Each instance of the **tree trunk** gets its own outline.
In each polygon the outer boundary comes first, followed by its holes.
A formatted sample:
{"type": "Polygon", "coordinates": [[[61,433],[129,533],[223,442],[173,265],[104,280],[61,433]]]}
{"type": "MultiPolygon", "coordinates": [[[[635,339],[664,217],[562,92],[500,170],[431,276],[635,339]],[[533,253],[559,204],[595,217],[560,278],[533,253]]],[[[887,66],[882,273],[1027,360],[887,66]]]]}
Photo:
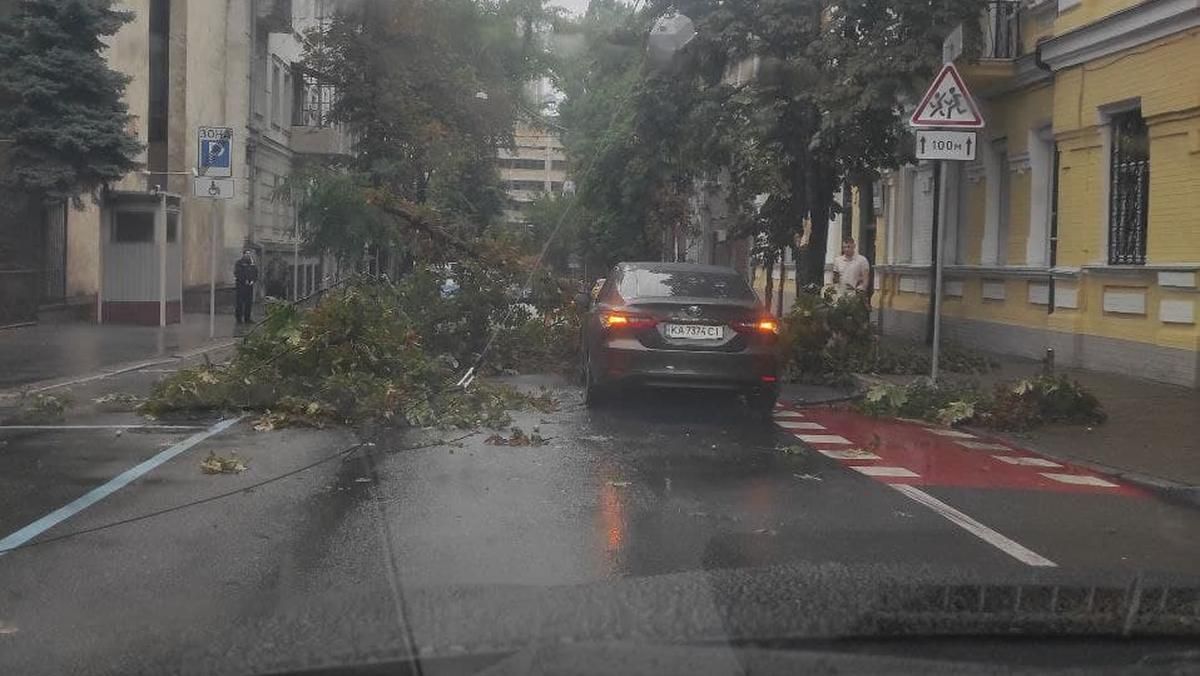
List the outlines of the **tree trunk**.
{"type": "Polygon", "coordinates": [[[811,208],[812,233],[803,260],[804,285],[823,286],[825,269],[833,185],[832,170],[826,167],[818,166],[814,168],[809,191],[811,208]]]}
{"type": "Polygon", "coordinates": [[[764,302],[767,310],[769,311],[773,300],[774,282],[774,257],[769,255],[764,255],[765,283],[764,302]]]}
{"type": "Polygon", "coordinates": [[[787,274],[786,261],[786,248],[781,246],[779,250],[780,272],[780,280],[778,296],[776,317],[782,317],[784,313],[784,298],[786,287],[787,274]]]}

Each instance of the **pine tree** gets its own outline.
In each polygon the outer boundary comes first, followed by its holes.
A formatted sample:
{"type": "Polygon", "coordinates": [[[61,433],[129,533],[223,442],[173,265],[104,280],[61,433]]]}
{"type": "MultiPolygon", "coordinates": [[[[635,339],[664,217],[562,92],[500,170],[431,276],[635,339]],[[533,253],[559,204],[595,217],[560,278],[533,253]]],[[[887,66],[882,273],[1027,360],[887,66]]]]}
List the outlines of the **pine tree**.
{"type": "Polygon", "coordinates": [[[0,21],[0,136],[12,141],[6,144],[7,162],[0,179],[4,187],[31,197],[69,199],[76,201],[139,167],[135,158],[142,148],[129,129],[131,117],[123,97],[129,78],[109,67],[104,57],[105,37],[113,36],[133,15],[112,9],[113,0],[20,0],[14,12],[0,21]]]}

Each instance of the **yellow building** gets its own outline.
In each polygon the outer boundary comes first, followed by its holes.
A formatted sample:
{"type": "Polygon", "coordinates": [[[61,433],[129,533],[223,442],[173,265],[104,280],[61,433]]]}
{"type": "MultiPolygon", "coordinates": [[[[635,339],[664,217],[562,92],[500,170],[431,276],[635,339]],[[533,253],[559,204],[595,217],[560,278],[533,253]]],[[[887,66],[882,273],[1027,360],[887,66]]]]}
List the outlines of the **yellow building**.
{"type": "Polygon", "coordinates": [[[1194,387],[1200,386],[1200,334],[1196,322],[1197,280],[1200,265],[1200,0],[1042,0],[1031,2],[992,2],[982,22],[985,36],[983,58],[958,64],[986,119],[975,162],[953,163],[936,183],[932,165],[909,166],[884,177],[878,223],[876,297],[885,333],[923,334],[929,305],[934,199],[939,199],[940,225],[946,236],[944,325],[950,341],[1035,358],[1053,348],[1058,364],[1116,372],[1194,387]]]}

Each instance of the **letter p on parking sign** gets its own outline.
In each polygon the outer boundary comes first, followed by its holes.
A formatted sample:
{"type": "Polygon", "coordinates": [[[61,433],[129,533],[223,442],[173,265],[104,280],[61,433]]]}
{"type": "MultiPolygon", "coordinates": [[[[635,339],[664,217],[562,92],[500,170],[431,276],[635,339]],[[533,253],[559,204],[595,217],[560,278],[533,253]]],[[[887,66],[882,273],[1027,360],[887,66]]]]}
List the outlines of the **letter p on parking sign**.
{"type": "Polygon", "coordinates": [[[220,178],[232,176],[232,152],[233,130],[228,127],[200,127],[198,131],[198,146],[197,171],[202,176],[220,178]]]}

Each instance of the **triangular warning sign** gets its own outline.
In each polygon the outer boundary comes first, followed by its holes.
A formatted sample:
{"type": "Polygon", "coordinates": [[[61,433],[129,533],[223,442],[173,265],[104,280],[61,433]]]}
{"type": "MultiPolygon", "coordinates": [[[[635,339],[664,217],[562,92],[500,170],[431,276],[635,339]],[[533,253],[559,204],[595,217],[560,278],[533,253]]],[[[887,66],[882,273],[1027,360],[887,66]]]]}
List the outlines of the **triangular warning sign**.
{"type": "Polygon", "coordinates": [[[983,118],[957,70],[952,63],[947,62],[921,100],[910,120],[910,125],[916,127],[981,128],[985,126],[983,118]]]}

